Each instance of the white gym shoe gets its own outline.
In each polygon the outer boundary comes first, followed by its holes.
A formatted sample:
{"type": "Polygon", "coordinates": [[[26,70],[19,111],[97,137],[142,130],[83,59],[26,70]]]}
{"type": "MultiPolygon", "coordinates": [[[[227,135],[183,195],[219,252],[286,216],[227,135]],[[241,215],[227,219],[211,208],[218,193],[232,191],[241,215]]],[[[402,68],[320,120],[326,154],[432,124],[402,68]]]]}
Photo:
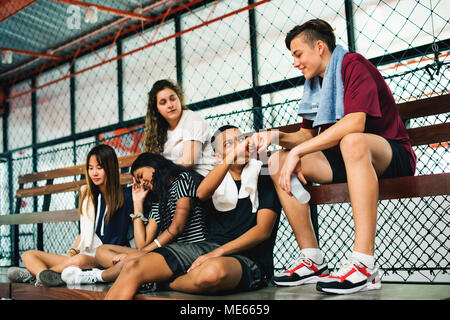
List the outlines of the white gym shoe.
{"type": "Polygon", "coordinates": [[[323,263],[319,265],[315,263],[310,259],[306,257],[302,252],[300,257],[295,261],[289,269],[278,273],[274,275],[273,279],[276,284],[280,286],[296,286],[300,285],[305,284],[315,283],[321,279],[329,275],[327,262],[324,261],[323,263]]]}
{"type": "Polygon", "coordinates": [[[96,283],[98,278],[97,277],[97,273],[101,271],[101,270],[95,268],[91,270],[83,270],[76,266],[69,266],[62,271],[61,277],[64,282],[69,285],[90,284],[96,283]]]}
{"type": "Polygon", "coordinates": [[[34,283],[37,279],[33,276],[31,274],[26,268],[16,267],[9,267],[7,271],[7,275],[8,279],[12,282],[19,283],[34,283]]]}
{"type": "Polygon", "coordinates": [[[316,284],[316,289],[323,292],[338,294],[345,294],[354,293],[359,291],[363,291],[379,289],[381,288],[381,278],[379,272],[378,267],[374,266],[374,268],[369,268],[357,260],[351,258],[348,260],[344,260],[340,269],[335,273],[330,274],[329,277],[323,279],[316,284]]]}

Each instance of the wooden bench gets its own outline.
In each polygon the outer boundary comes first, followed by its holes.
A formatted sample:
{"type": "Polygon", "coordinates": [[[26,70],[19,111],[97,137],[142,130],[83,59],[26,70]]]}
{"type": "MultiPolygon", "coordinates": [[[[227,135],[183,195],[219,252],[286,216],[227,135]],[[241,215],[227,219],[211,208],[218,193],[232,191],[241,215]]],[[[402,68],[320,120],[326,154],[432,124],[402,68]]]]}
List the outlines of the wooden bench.
{"type": "MultiPolygon", "coordinates": [[[[19,188],[16,193],[16,210],[15,214],[0,216],[0,225],[14,225],[16,229],[15,234],[15,247],[18,251],[18,224],[39,224],[52,222],[75,221],[79,220],[77,209],[54,211],[49,211],[50,203],[52,194],[77,191],[85,183],[84,176],[84,165],[78,165],[59,169],[22,175],[18,178],[19,188]],[[26,213],[20,213],[20,202],[23,198],[40,196],[44,196],[42,210],[38,212],[26,213]],[[75,176],[75,181],[56,184],[54,179],[75,176]],[[34,185],[39,181],[46,181],[46,185],[41,187],[34,185]]],[[[380,200],[445,195],[450,195],[450,173],[446,173],[384,179],[380,179],[380,200]]],[[[431,98],[403,103],[396,105],[404,122],[415,118],[450,113],[450,94],[431,98]]],[[[448,143],[450,139],[450,123],[446,123],[408,129],[413,146],[426,145],[438,143],[448,143]]],[[[346,183],[339,184],[317,185],[307,187],[311,194],[311,204],[316,205],[349,202],[348,188],[346,183]]],[[[14,287],[25,297],[29,298],[24,291],[24,285],[9,284],[8,289],[1,283],[0,292],[4,291],[13,296],[14,287]]],[[[92,298],[102,297],[105,293],[93,293],[74,292],[66,293],[67,297],[92,298]]],[[[133,154],[119,158],[119,168],[128,168],[139,154],[133,154]]],[[[293,132],[299,129],[300,123],[274,128],[286,132],[293,132]]],[[[131,183],[132,179],[129,173],[121,173],[121,183],[126,184],[131,183]]],[[[51,289],[33,289],[36,295],[41,295],[45,292],[50,295],[51,289]]],[[[18,253],[13,264],[18,265],[18,253]]]]}
{"type": "MultiPolygon", "coordinates": [[[[379,196],[380,200],[446,195],[450,195],[450,172],[437,174],[421,175],[407,177],[379,179],[379,196]]],[[[450,94],[430,98],[402,103],[398,104],[397,107],[401,117],[404,122],[417,118],[436,115],[445,114],[450,112],[450,94]]],[[[448,143],[450,140],[450,122],[437,124],[414,128],[406,129],[409,135],[413,146],[428,145],[440,143],[448,143]]],[[[338,184],[318,185],[306,187],[311,194],[310,204],[329,204],[350,202],[347,182],[338,184]]],[[[294,132],[299,130],[301,124],[294,124],[276,128],[284,132],[294,132]]]]}

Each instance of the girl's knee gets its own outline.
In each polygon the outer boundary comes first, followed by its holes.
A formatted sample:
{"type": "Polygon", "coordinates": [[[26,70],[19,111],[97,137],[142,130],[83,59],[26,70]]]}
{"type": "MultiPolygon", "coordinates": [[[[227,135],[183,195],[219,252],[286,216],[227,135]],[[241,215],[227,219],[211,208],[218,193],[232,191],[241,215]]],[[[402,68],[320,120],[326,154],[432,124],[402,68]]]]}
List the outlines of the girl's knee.
{"type": "Polygon", "coordinates": [[[88,256],[83,254],[79,254],[74,256],[73,256],[68,259],[65,264],[68,266],[77,266],[81,268],[88,266],[89,268],[92,263],[93,257],[88,256]]]}
{"type": "Polygon", "coordinates": [[[105,267],[108,267],[112,265],[111,261],[111,257],[114,255],[113,251],[109,245],[101,245],[101,246],[97,248],[95,254],[95,258],[99,263],[105,267]]]}
{"type": "Polygon", "coordinates": [[[24,261],[29,260],[29,259],[34,257],[37,256],[37,255],[39,251],[37,250],[27,250],[27,251],[23,253],[21,257],[23,262],[24,261]]]}

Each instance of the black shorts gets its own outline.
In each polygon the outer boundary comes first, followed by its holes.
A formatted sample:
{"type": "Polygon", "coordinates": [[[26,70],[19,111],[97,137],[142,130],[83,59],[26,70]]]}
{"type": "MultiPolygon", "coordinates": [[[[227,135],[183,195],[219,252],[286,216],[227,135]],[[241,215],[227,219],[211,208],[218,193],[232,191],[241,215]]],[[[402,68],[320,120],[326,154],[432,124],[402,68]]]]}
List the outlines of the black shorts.
{"type": "MultiPolygon", "coordinates": [[[[392,140],[386,139],[389,143],[391,147],[392,151],[392,157],[391,162],[386,170],[380,178],[387,178],[407,176],[413,176],[413,171],[410,164],[410,156],[408,152],[402,145],[397,142],[392,140]]],[[[331,167],[333,175],[332,183],[338,183],[347,182],[347,177],[344,160],[343,160],[341,152],[337,151],[334,149],[329,149],[322,151],[329,163],[331,167]]]]}
{"type": "MultiPolygon", "coordinates": [[[[189,244],[185,243],[172,243],[157,249],[153,251],[163,256],[174,275],[170,281],[171,281],[180,276],[185,274],[194,261],[200,256],[212,251],[221,246],[214,242],[203,241],[189,244]]],[[[244,291],[255,290],[263,287],[267,285],[267,282],[259,265],[251,259],[242,255],[231,255],[227,257],[233,257],[240,262],[242,270],[242,277],[237,287],[232,291],[244,291]]]]}

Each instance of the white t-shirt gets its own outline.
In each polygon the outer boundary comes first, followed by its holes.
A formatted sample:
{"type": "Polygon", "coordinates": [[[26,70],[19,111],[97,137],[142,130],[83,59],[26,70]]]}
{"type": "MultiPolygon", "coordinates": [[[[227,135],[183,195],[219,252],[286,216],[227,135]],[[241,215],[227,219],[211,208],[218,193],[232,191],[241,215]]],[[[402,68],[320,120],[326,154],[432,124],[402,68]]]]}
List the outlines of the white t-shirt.
{"type": "Polygon", "coordinates": [[[210,141],[211,137],[211,132],[208,123],[197,113],[191,110],[183,110],[181,118],[175,129],[167,131],[167,140],[164,146],[163,156],[175,162],[182,156],[184,142],[189,141],[197,141],[201,143],[202,147],[197,156],[195,163],[192,168],[200,174],[205,176],[213,169],[216,164],[216,161],[214,157],[214,152],[210,141]]]}

